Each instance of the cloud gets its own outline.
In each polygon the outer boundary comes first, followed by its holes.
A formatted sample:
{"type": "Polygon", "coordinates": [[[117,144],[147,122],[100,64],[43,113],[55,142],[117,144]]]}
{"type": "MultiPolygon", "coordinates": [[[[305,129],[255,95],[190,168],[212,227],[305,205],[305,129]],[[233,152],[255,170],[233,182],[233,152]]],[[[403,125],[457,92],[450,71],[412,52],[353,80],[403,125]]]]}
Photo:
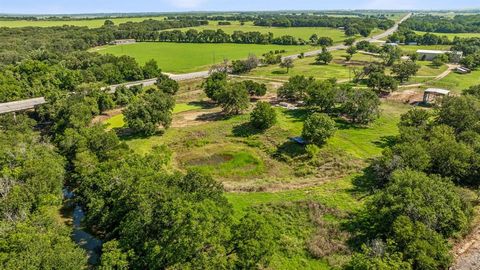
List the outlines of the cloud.
{"type": "Polygon", "coordinates": [[[174,6],[178,8],[182,8],[187,9],[196,8],[200,6],[206,1],[204,0],[170,0],[169,2],[174,6]]]}

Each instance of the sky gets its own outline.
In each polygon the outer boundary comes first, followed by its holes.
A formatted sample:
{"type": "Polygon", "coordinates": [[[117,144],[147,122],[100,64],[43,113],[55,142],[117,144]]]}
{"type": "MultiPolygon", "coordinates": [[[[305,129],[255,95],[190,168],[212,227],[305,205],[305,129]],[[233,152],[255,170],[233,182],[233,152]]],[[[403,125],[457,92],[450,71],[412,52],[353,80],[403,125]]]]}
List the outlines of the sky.
{"type": "Polygon", "coordinates": [[[480,8],[480,0],[423,0],[0,0],[0,13],[29,14],[50,14],[95,13],[138,12],[166,12],[189,11],[245,11],[268,10],[321,10],[344,9],[424,9],[428,10],[449,9],[465,9],[480,8]]]}

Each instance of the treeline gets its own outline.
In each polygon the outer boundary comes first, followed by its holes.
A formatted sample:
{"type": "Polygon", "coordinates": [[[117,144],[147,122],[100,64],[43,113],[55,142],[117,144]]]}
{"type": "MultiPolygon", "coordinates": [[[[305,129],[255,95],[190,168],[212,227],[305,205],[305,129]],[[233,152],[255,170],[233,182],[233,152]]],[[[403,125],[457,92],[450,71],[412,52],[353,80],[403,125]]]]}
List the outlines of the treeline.
{"type": "Polygon", "coordinates": [[[36,50],[47,50],[56,53],[64,53],[81,50],[86,50],[93,47],[105,45],[110,43],[116,39],[145,39],[153,35],[158,35],[159,31],[172,28],[194,27],[208,24],[208,21],[168,21],[146,20],[142,22],[134,22],[124,23],[117,26],[112,22],[107,20],[103,27],[90,29],[86,27],[63,26],[55,27],[35,27],[13,28],[0,28],[0,62],[3,62],[1,58],[10,58],[11,62],[24,58],[36,50]]]}
{"type": "Polygon", "coordinates": [[[405,29],[403,29],[396,32],[388,37],[387,42],[399,43],[403,43],[408,44],[415,43],[419,45],[452,45],[453,41],[448,38],[447,36],[443,36],[430,33],[426,33],[422,35],[418,34],[414,31],[405,29]]]}
{"type": "Polygon", "coordinates": [[[222,29],[214,30],[206,30],[198,31],[194,29],[190,29],[185,32],[179,30],[165,31],[159,33],[158,37],[154,36],[149,41],[171,42],[190,43],[228,43],[251,44],[267,44],[290,45],[303,45],[307,44],[307,41],[289,35],[285,35],[280,37],[276,37],[271,33],[262,33],[257,31],[253,32],[234,31],[232,34],[225,33],[222,29]]]}
{"type": "Polygon", "coordinates": [[[465,33],[480,32],[480,15],[458,15],[453,18],[450,18],[446,16],[436,16],[430,15],[418,16],[414,16],[410,18],[401,24],[401,29],[409,29],[417,31],[431,32],[446,33],[465,33]]]}
{"type": "Polygon", "coordinates": [[[393,26],[395,22],[389,19],[369,18],[343,17],[316,16],[314,15],[279,15],[273,16],[264,16],[254,21],[254,25],[258,26],[291,27],[328,27],[337,28],[344,27],[346,35],[351,36],[358,34],[367,37],[376,28],[385,30],[393,26]]]}
{"type": "Polygon", "coordinates": [[[172,20],[197,20],[216,21],[238,21],[242,22],[253,21],[259,17],[255,15],[248,15],[244,14],[246,15],[204,15],[186,16],[188,15],[171,16],[167,17],[167,19],[172,20]]]}
{"type": "Polygon", "coordinates": [[[355,242],[362,243],[359,253],[355,254],[346,269],[383,269],[382,266],[388,265],[388,269],[448,269],[453,261],[449,239],[467,233],[472,216],[472,202],[476,200],[476,196],[454,185],[478,187],[480,150],[478,144],[480,137],[478,126],[480,122],[480,87],[476,86],[464,91],[462,96],[445,97],[434,111],[415,108],[403,115],[399,124],[400,134],[393,140],[393,144],[385,149],[382,156],[373,161],[365,176],[357,180],[356,184],[360,187],[374,191],[373,197],[366,205],[365,210],[359,213],[353,227],[357,228],[355,242]]]}

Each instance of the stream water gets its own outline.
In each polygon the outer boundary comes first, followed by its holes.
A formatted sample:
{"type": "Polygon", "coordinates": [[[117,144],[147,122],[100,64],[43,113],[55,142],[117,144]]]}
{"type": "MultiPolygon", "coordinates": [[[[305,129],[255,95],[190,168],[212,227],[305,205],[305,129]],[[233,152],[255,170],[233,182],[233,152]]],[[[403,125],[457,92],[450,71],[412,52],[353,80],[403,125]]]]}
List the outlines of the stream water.
{"type": "MultiPolygon", "coordinates": [[[[78,246],[86,250],[88,257],[88,261],[90,265],[95,265],[99,262],[101,249],[102,245],[102,241],[98,239],[84,230],[82,226],[82,221],[85,216],[84,212],[79,205],[75,205],[72,216],[73,222],[73,227],[72,238],[78,246]]],[[[73,199],[74,193],[64,189],[63,193],[65,199],[73,199]]]]}

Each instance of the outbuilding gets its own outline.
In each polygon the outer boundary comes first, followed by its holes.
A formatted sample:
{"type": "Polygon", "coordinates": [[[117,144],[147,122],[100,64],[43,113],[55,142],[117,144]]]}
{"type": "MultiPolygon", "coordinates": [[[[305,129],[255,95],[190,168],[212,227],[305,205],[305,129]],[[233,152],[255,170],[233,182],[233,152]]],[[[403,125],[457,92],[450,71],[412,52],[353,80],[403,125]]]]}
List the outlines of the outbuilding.
{"type": "MultiPolygon", "coordinates": [[[[464,53],[455,51],[456,52],[451,51],[435,50],[417,50],[417,54],[418,54],[420,60],[429,61],[431,61],[435,59],[436,57],[447,54],[451,54],[455,56],[457,56],[453,58],[460,60],[464,53]]],[[[452,61],[455,62],[457,61],[452,61]]]]}
{"type": "Polygon", "coordinates": [[[136,43],[136,40],[134,39],[122,39],[118,40],[114,40],[112,43],[115,45],[123,45],[136,43]]]}
{"type": "Polygon", "coordinates": [[[433,103],[440,97],[448,96],[450,93],[450,91],[448,90],[436,88],[429,88],[424,91],[423,103],[426,104],[433,103]]]}

